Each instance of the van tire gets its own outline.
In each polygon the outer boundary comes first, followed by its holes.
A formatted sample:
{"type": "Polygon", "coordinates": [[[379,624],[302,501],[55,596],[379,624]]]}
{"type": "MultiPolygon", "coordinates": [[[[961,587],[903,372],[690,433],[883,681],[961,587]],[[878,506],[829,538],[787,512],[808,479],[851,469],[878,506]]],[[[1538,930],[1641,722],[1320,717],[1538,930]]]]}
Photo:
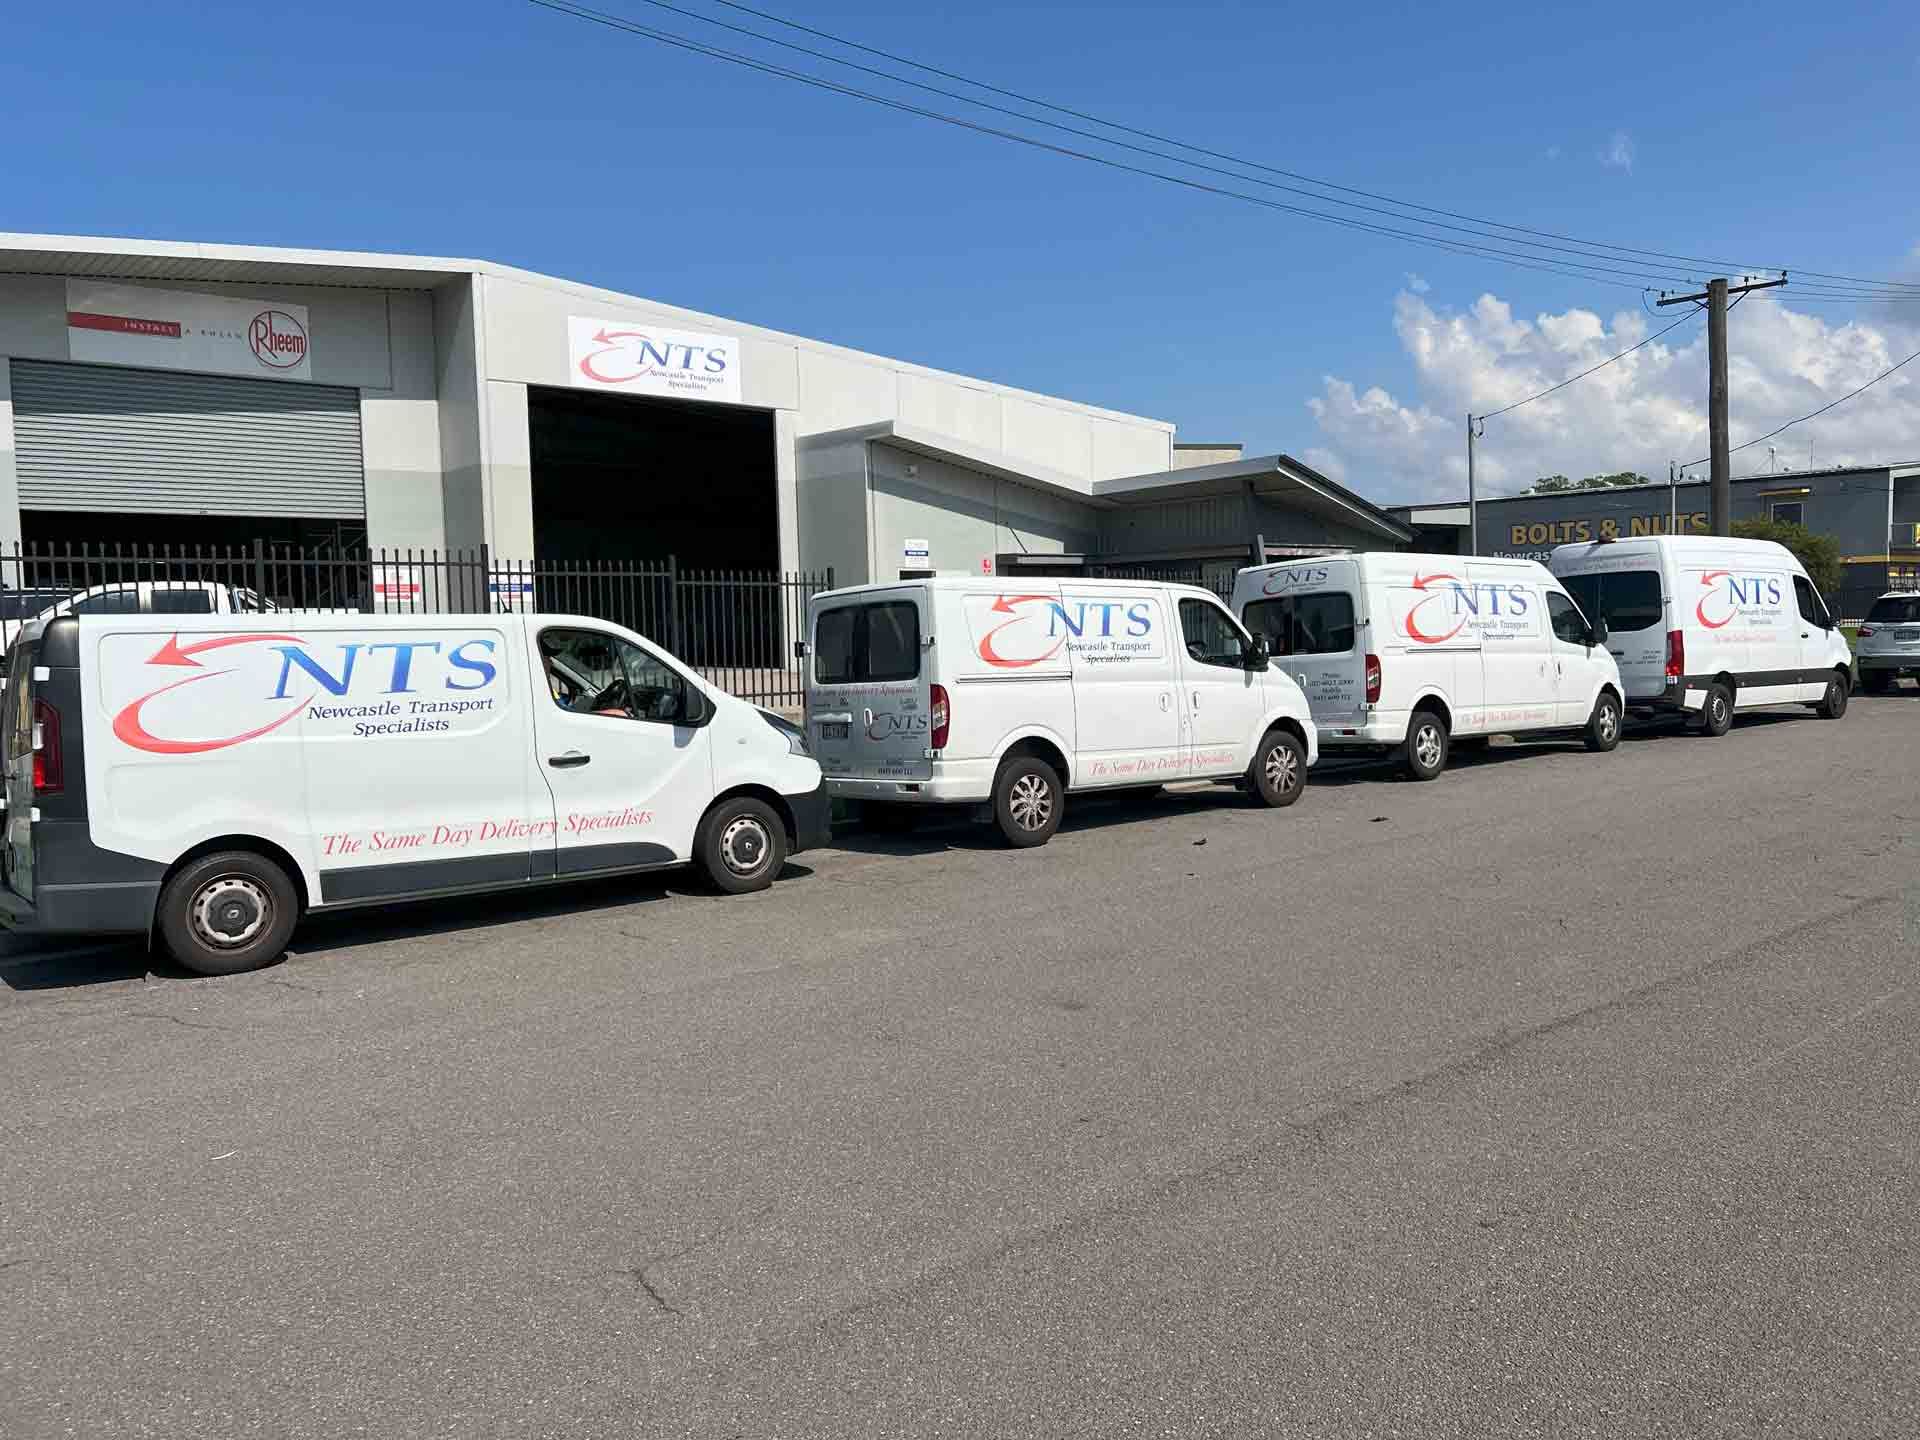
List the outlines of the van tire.
{"type": "Polygon", "coordinates": [[[787,835],[785,824],[769,805],[749,795],[729,797],[709,808],[695,837],[695,858],[713,886],[727,894],[743,894],[768,889],[786,861],[787,835]]]}
{"type": "Polygon", "coordinates": [[[1602,691],[1596,702],[1585,731],[1584,737],[1587,748],[1595,753],[1606,753],[1615,750],[1620,742],[1623,722],[1621,704],[1611,691],[1602,691]]]}
{"type": "Polygon", "coordinates": [[[1828,678],[1826,691],[1823,697],[1813,708],[1822,719],[1837,720],[1844,716],[1848,707],[1849,687],[1846,677],[1836,669],[1828,678]]]}
{"type": "Polygon", "coordinates": [[[1419,781],[1429,781],[1438,777],[1446,767],[1450,740],[1446,724],[1439,712],[1429,708],[1416,711],[1412,717],[1402,751],[1402,765],[1412,779],[1419,781]]]}
{"type": "Polygon", "coordinates": [[[1046,844],[1057,830],[1062,819],[1064,798],[1058,773],[1044,761],[1032,756],[1016,756],[1003,763],[996,777],[993,792],[993,808],[996,825],[1006,842],[1014,848],[1029,848],[1046,844]]]}
{"type": "Polygon", "coordinates": [[[1308,762],[1304,745],[1294,735],[1282,730],[1269,731],[1256,751],[1248,773],[1248,789],[1268,808],[1283,808],[1294,804],[1303,793],[1307,779],[1308,762]]]}
{"type": "Polygon", "coordinates": [[[1700,721],[1701,732],[1707,736],[1717,738],[1726,735],[1732,727],[1734,712],[1734,699],[1732,691],[1724,684],[1714,683],[1707,690],[1700,721]]]}
{"type": "Polygon", "coordinates": [[[156,925],[166,951],[179,965],[199,975],[213,976],[232,975],[260,968],[281,957],[299,919],[300,899],[292,879],[278,863],[254,851],[224,851],[201,856],[181,868],[164,886],[157,905],[156,925]]]}

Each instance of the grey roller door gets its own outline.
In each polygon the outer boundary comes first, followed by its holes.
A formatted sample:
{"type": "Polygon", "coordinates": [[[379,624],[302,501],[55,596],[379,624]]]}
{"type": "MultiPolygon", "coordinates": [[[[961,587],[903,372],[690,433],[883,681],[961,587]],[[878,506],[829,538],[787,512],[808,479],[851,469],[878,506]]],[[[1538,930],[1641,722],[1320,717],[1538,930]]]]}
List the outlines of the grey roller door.
{"type": "Polygon", "coordinates": [[[365,507],[358,392],[354,389],[195,374],[14,360],[10,368],[20,504],[23,509],[342,518],[363,518],[365,507]]]}

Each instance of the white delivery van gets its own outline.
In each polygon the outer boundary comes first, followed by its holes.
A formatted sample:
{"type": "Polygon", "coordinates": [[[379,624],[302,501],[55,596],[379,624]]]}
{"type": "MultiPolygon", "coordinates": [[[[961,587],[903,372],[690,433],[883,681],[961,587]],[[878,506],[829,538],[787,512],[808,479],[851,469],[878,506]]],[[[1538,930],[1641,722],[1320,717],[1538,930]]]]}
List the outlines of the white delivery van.
{"type": "Polygon", "coordinates": [[[1920,676],[1920,593],[1907,591],[1886,593],[1873,603],[1858,630],[1854,647],[1861,688],[1872,695],[1885,694],[1897,680],[1906,675],[1920,676]]]}
{"type": "Polygon", "coordinates": [[[1786,703],[1812,704],[1827,719],[1845,714],[1851,686],[1851,650],[1793,552],[1772,541],[1683,534],[1563,545],[1552,551],[1548,565],[1591,615],[1606,622],[1631,709],[1686,714],[1709,736],[1725,735],[1737,710],[1786,703]]]}
{"type": "Polygon", "coordinates": [[[828,804],[800,727],[721,692],[640,636],[602,621],[561,615],[88,616],[60,618],[26,631],[13,649],[5,698],[5,844],[0,863],[0,924],[34,932],[158,933],[180,963],[200,973],[234,973],[277,957],[302,913],[696,863],[726,892],[765,888],[790,852],[824,842],[828,804]]]}
{"type": "Polygon", "coordinates": [[[1540,564],[1524,560],[1367,551],[1253,567],[1238,572],[1232,606],[1248,628],[1267,639],[1274,665],[1292,675],[1307,695],[1323,747],[1397,751],[1414,779],[1432,779],[1444,769],[1454,740],[1504,733],[1582,732],[1592,750],[1611,751],[1618,743],[1624,706],[1620,677],[1601,628],[1591,624],[1558,582],[1540,564]]]}
{"type": "Polygon", "coordinates": [[[1013,846],[1042,845],[1060,825],[1066,793],[1198,779],[1241,781],[1270,807],[1296,801],[1318,750],[1304,698],[1213,595],[1200,588],[1146,581],[1001,577],[940,577],[858,587],[815,595],[809,606],[808,722],[830,795],[875,808],[960,804],[986,808],[1013,846]]]}

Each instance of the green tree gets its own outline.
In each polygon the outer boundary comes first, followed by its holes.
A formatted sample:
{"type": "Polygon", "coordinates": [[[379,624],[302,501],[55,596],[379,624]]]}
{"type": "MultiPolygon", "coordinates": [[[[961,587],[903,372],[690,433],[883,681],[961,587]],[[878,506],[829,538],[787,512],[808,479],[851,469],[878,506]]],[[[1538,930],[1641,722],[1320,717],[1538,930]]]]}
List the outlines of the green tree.
{"type": "Polygon", "coordinates": [[[1576,481],[1563,474],[1541,477],[1531,488],[1530,493],[1540,495],[1569,493],[1579,491],[1645,484],[1651,483],[1650,478],[1631,470],[1598,475],[1592,475],[1576,481]]]}
{"type": "Polygon", "coordinates": [[[1772,541],[1783,545],[1797,557],[1816,588],[1824,594],[1834,594],[1844,579],[1844,566],[1838,542],[1831,536],[1814,532],[1801,525],[1762,519],[1736,521],[1731,527],[1732,534],[1738,537],[1772,541]]]}

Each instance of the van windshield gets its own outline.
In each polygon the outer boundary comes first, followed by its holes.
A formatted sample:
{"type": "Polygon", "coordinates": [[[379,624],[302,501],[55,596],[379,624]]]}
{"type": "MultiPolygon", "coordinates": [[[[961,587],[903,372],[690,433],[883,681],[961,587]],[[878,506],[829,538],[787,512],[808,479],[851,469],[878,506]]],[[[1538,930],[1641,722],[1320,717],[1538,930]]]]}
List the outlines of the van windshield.
{"type": "Polygon", "coordinates": [[[887,601],[831,608],[819,613],[815,629],[815,673],[817,684],[836,685],[912,680],[919,675],[920,643],[917,607],[910,601],[887,601]]]}
{"type": "Polygon", "coordinates": [[[1663,625],[1665,615],[1660,573],[1656,570],[1631,570],[1558,577],[1586,616],[1603,618],[1612,633],[1627,633],[1654,628],[1663,625]]]}
{"type": "Polygon", "coordinates": [[[1901,596],[1897,597],[1884,597],[1875,601],[1865,617],[1866,623],[1894,624],[1920,623],[1920,596],[1901,596]]]}

